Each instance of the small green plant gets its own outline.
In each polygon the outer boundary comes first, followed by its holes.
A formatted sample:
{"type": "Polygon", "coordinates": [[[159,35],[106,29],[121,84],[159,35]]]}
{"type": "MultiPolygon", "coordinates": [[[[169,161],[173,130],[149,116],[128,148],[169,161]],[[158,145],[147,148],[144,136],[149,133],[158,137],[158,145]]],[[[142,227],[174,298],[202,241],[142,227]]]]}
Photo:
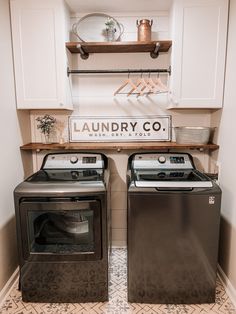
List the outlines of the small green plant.
{"type": "Polygon", "coordinates": [[[114,26],[115,26],[115,22],[113,18],[108,17],[106,23],[105,21],[106,29],[107,30],[115,29],[114,26]]]}
{"type": "Polygon", "coordinates": [[[37,117],[36,120],[37,121],[39,122],[37,126],[38,130],[39,128],[42,134],[43,133],[45,135],[49,135],[54,127],[55,123],[56,123],[56,119],[53,117],[47,114],[46,115],[37,117]]]}

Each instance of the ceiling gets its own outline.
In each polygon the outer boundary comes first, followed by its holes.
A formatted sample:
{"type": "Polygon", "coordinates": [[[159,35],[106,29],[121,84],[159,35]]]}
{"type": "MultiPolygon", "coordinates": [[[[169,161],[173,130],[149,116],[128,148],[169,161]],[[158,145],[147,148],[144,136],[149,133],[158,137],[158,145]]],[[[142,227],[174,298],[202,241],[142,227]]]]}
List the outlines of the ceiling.
{"type": "Polygon", "coordinates": [[[163,11],[167,11],[171,8],[172,0],[121,0],[114,1],[108,0],[66,0],[72,12],[83,13],[88,13],[101,12],[105,13],[112,12],[142,12],[163,11]]]}

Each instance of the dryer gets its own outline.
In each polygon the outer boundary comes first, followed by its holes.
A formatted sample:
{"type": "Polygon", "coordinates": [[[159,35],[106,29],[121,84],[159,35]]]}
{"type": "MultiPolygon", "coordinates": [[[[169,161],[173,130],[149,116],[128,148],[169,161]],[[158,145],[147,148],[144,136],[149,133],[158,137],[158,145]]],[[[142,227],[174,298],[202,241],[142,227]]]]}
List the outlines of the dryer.
{"type": "Polygon", "coordinates": [[[128,302],[176,304],[184,303],[188,304],[205,303],[215,302],[215,294],[220,215],[221,190],[215,182],[195,168],[191,155],[184,153],[146,153],[142,154],[134,154],[129,158],[128,177],[128,302]]]}
{"type": "Polygon", "coordinates": [[[110,244],[109,172],[107,168],[107,159],[103,154],[91,153],[67,152],[69,153],[53,153],[45,156],[41,169],[16,187],[14,192],[20,272],[20,285],[23,301],[36,302],[100,302],[108,300],[108,267],[110,244]]]}

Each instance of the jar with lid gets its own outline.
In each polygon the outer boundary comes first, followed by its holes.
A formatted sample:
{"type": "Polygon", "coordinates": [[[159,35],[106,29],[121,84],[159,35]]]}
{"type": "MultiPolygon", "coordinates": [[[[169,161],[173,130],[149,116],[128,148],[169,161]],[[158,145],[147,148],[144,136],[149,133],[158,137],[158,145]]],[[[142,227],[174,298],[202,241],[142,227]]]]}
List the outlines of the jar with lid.
{"type": "Polygon", "coordinates": [[[136,23],[138,28],[138,41],[151,41],[151,29],[153,22],[153,20],[149,21],[151,20],[145,19],[143,19],[139,21],[137,19],[136,23]]]}

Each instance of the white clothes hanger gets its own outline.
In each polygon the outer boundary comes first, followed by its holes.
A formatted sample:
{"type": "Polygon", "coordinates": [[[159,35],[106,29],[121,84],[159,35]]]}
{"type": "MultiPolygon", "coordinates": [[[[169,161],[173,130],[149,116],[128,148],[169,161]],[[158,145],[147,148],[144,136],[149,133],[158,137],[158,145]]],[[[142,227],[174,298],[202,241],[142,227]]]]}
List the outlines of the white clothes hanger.
{"type": "Polygon", "coordinates": [[[119,93],[122,89],[128,85],[130,85],[132,88],[133,89],[137,88],[136,87],[136,86],[133,82],[131,78],[130,80],[130,73],[128,73],[128,77],[126,81],[114,92],[114,96],[119,93]]]}
{"type": "Polygon", "coordinates": [[[158,74],[156,80],[154,82],[156,85],[156,92],[168,92],[168,87],[164,84],[163,83],[161,80],[159,73],[158,74]]]}
{"type": "Polygon", "coordinates": [[[141,75],[140,77],[137,81],[135,85],[136,85],[135,88],[132,88],[127,95],[128,96],[129,96],[135,92],[137,91],[137,97],[142,95],[144,94],[144,90],[147,89],[148,89],[149,94],[151,92],[152,92],[151,88],[152,88],[145,80],[143,77],[143,73],[141,71],[141,75]]]}

